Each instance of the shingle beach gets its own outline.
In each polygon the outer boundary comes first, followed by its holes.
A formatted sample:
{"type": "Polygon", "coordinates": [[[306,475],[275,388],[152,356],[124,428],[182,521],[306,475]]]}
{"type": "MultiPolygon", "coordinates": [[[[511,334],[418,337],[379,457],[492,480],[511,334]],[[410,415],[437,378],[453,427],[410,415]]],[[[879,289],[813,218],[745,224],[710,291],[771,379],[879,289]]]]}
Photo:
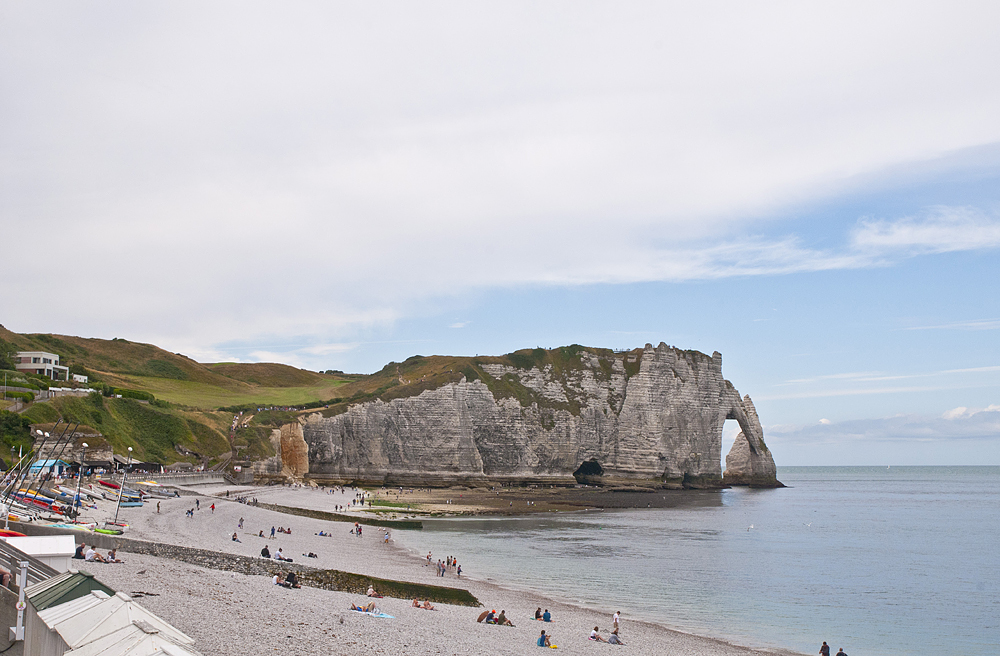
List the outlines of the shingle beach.
{"type": "MultiPolygon", "coordinates": [[[[273,584],[271,578],[209,569],[166,558],[121,552],[122,564],[87,564],[99,579],[115,589],[136,596],[140,603],[195,639],[195,648],[207,655],[244,656],[251,654],[538,654],[535,642],[543,627],[563,654],[682,654],[692,656],[741,656],[766,653],[791,654],[786,651],[760,651],[623,617],[620,634],[626,646],[616,646],[587,640],[595,624],[605,636],[610,632],[613,609],[586,609],[450,573],[442,580],[421,558],[392,542],[385,544],[377,527],[367,527],[360,540],[350,533],[351,525],[279,513],[216,496],[226,488],[197,487],[200,496],[161,500],[158,515],[155,500],[140,508],[121,509],[130,529],[126,537],[258,558],[265,543],[273,554],[279,547],[297,563],[389,579],[465,588],[490,608],[503,609],[516,626],[506,627],[476,623],[483,609],[437,603],[434,612],[410,607],[413,600],[390,598],[377,599],[379,609],[393,618],[378,618],[350,611],[350,605],[370,602],[365,596],[306,587],[291,590],[273,584]],[[546,624],[529,619],[538,606],[552,610],[554,622],[546,624]],[[291,527],[292,533],[269,538],[271,526],[291,527]],[[185,512],[194,506],[197,498],[201,505],[191,518],[185,512]],[[320,531],[332,532],[332,537],[317,536],[320,531]],[[302,558],[311,551],[319,558],[302,558]],[[241,542],[232,541],[235,530],[241,542]],[[241,517],[244,529],[236,528],[241,517]],[[262,529],[268,538],[257,537],[262,529]]],[[[332,512],[334,503],[348,503],[352,493],[331,495],[309,487],[271,487],[243,491],[264,502],[332,512]]]]}

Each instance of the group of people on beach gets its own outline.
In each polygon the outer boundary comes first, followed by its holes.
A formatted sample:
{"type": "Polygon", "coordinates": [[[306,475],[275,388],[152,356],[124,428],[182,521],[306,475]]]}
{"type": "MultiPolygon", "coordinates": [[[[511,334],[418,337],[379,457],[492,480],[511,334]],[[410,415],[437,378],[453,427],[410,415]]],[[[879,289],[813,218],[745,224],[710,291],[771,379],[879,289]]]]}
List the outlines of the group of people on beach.
{"type": "MultiPolygon", "coordinates": [[[[820,656],[830,656],[830,648],[826,641],[823,641],[821,647],[819,651],[820,656]]],[[[841,647],[835,656],[848,656],[841,647]]]]}
{"type": "MultiPolygon", "coordinates": [[[[595,626],[591,632],[588,639],[592,641],[601,642],[623,646],[626,644],[619,638],[619,624],[621,615],[621,611],[616,611],[612,617],[612,630],[607,638],[601,635],[599,626],[595,626]]],[[[536,642],[537,646],[548,647],[556,647],[551,642],[551,634],[547,634],[545,630],[541,630],[540,636],[538,637],[536,642]]],[[[535,612],[535,620],[545,622],[552,622],[551,614],[547,608],[543,612],[541,607],[538,607],[535,612]]]]}
{"type": "MultiPolygon", "coordinates": [[[[443,561],[439,559],[435,563],[436,571],[438,576],[444,577],[446,573],[454,571],[459,579],[462,573],[462,567],[457,563],[457,559],[453,556],[449,556],[443,561]]],[[[427,553],[425,566],[430,566],[432,559],[432,552],[427,553]]]]}
{"type": "Polygon", "coordinates": [[[87,562],[116,563],[122,563],[123,561],[117,558],[117,549],[111,549],[108,553],[106,557],[97,552],[93,545],[89,547],[85,544],[81,544],[76,548],[73,559],[81,559],[87,562]]]}

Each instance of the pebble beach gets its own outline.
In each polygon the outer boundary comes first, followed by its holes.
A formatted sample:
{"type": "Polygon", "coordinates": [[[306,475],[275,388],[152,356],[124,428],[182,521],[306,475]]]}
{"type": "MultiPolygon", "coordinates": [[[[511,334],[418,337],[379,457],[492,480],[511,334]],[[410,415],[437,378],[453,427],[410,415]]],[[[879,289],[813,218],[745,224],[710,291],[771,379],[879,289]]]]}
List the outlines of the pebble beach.
{"type": "MultiPolygon", "coordinates": [[[[237,656],[283,652],[293,654],[537,654],[536,640],[542,628],[564,653],[686,654],[692,656],[734,656],[756,654],[793,654],[787,651],[757,650],[669,629],[669,617],[661,625],[634,621],[623,615],[619,633],[624,647],[587,640],[595,625],[603,636],[610,634],[614,608],[583,608],[522,591],[515,591],[465,574],[438,576],[435,567],[426,565],[426,553],[417,555],[384,538],[378,527],[366,526],[360,539],[351,533],[351,523],[325,521],[285,514],[237,502],[236,495],[254,496],[261,502],[333,512],[334,504],[350,504],[352,491],[329,493],[309,487],[272,487],[247,489],[201,486],[188,489],[198,495],[161,500],[158,514],[155,499],[141,508],[122,508],[122,517],[130,526],[127,537],[254,557],[267,545],[273,555],[280,547],[285,556],[310,567],[341,570],[379,578],[466,588],[489,609],[504,610],[515,626],[503,627],[475,622],[484,609],[435,603],[436,611],[412,608],[410,599],[385,598],[376,600],[380,610],[392,618],[374,617],[349,610],[351,605],[372,601],[361,595],[311,588],[289,589],[274,585],[271,578],[203,568],[167,558],[120,552],[123,564],[87,564],[97,578],[117,590],[136,596],[141,604],[196,640],[194,647],[206,655],[237,656]],[[532,619],[537,607],[550,610],[554,621],[545,624],[532,619]],[[271,526],[291,528],[292,533],[270,537],[271,526]],[[200,506],[191,517],[186,514],[197,500],[200,506]],[[317,535],[320,531],[332,533],[329,538],[317,535]],[[235,530],[240,542],[231,540],[235,530]]],[[[432,554],[433,562],[447,554],[432,554]]]]}

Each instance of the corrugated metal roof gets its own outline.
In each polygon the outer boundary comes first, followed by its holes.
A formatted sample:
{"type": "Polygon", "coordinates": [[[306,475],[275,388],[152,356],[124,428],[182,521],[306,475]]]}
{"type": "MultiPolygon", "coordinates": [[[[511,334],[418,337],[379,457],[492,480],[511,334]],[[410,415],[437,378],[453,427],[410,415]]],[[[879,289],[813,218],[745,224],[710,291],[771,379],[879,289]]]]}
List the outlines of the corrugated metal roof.
{"type": "Polygon", "coordinates": [[[47,609],[64,604],[88,595],[94,591],[100,591],[109,597],[115,594],[114,590],[95,579],[93,574],[75,570],[71,570],[67,572],[25,588],[25,593],[28,599],[39,613],[47,609]]]}
{"type": "Polygon", "coordinates": [[[74,648],[84,645],[106,635],[132,625],[137,620],[143,621],[159,631],[159,635],[176,644],[189,645],[193,643],[193,639],[137,604],[127,594],[120,592],[109,598],[100,591],[94,591],[91,595],[39,612],[38,616],[53,630],[57,631],[69,647],[74,648]],[[91,603],[92,598],[98,603],[91,603]]]}
{"type": "Polygon", "coordinates": [[[202,656],[199,652],[177,645],[164,636],[156,629],[141,620],[67,652],[67,656],[202,656]]]}

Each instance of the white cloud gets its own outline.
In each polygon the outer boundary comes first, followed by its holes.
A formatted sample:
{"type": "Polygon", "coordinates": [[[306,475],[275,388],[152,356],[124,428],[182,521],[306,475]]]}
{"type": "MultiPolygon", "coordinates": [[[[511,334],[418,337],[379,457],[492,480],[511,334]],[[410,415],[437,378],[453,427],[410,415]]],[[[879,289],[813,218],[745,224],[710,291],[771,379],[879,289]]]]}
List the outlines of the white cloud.
{"type": "Polygon", "coordinates": [[[945,412],[942,416],[945,419],[954,419],[959,418],[965,415],[968,409],[968,408],[961,406],[945,412]]]}
{"type": "Polygon", "coordinates": [[[471,322],[467,321],[462,321],[458,322],[454,322],[447,327],[454,329],[461,329],[466,327],[471,322]]]}
{"type": "Polygon", "coordinates": [[[988,375],[1000,372],[1000,365],[990,365],[980,367],[962,368],[903,374],[888,374],[880,372],[853,372],[816,376],[809,378],[793,379],[774,386],[778,388],[795,386],[797,391],[792,393],[762,394],[758,395],[759,400],[775,400],[874,395],[896,393],[905,393],[960,389],[978,384],[972,381],[981,381],[985,378],[995,378],[988,375]],[[938,379],[935,384],[915,385],[909,386],[903,385],[883,386],[878,384],[891,381],[910,380],[914,379],[938,379]]]}
{"type": "Polygon", "coordinates": [[[950,329],[957,330],[991,330],[1000,329],[1000,319],[985,319],[981,320],[973,320],[956,322],[938,325],[909,327],[905,330],[946,330],[950,329]]]}
{"type": "Polygon", "coordinates": [[[114,330],[180,350],[298,335],[323,341],[352,343],[361,328],[389,325],[439,299],[490,286],[706,279],[880,266],[915,254],[998,247],[997,219],[968,208],[936,208],[928,216],[864,220],[841,249],[813,249],[796,236],[753,236],[760,217],[797,202],[821,198],[893,165],[929,160],[968,147],[1000,142],[1000,88],[991,82],[1000,47],[992,28],[1000,18],[998,5],[924,6],[859,3],[733,5],[635,3],[628,11],[596,4],[342,5],[302,2],[275,13],[268,4],[250,3],[189,8],[181,4],[87,7],[11,4],[0,9],[0,82],[9,92],[0,107],[0,226],[108,273],[102,281],[36,265],[31,249],[10,250],[4,302],[20,308],[18,329],[50,329],[52,304],[83,334],[101,334],[114,307],[114,330]]]}
{"type": "Polygon", "coordinates": [[[893,253],[939,253],[969,250],[986,250],[1000,247],[1000,221],[986,215],[974,208],[962,207],[938,207],[932,209],[926,217],[901,219],[896,221],[874,220],[863,220],[852,236],[852,245],[857,250],[876,254],[893,253]]]}
{"type": "Polygon", "coordinates": [[[992,405],[987,408],[971,411],[967,408],[957,408],[938,417],[912,414],[880,418],[832,422],[798,426],[769,426],[764,430],[769,442],[785,444],[823,444],[836,443],[851,444],[859,442],[902,442],[921,441],[948,442],[964,440],[975,440],[1000,441],[1000,405],[992,405]]]}
{"type": "Polygon", "coordinates": [[[832,423],[830,419],[823,418],[819,420],[819,423],[825,425],[829,425],[832,423]]]}

